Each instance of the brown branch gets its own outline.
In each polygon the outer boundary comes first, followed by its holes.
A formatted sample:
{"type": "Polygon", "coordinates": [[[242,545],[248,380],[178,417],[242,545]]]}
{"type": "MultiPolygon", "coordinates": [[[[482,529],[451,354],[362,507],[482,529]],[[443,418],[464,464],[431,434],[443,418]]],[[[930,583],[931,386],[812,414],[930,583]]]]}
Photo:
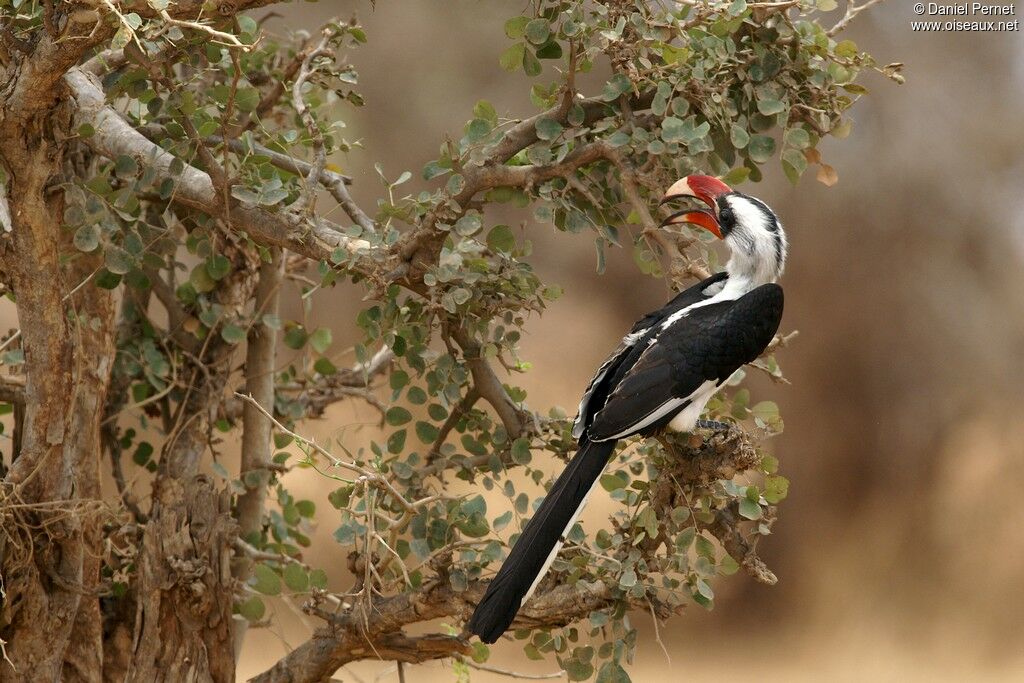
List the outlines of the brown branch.
{"type": "Polygon", "coordinates": [[[372,274],[376,268],[372,250],[366,241],[348,238],[341,227],[322,219],[311,226],[304,217],[289,211],[272,211],[258,207],[240,204],[232,206],[228,217],[208,174],[188,164],[183,164],[183,170],[176,174],[170,169],[182,161],[158,147],[122,119],[116,111],[106,105],[103,93],[87,74],[73,69],[65,78],[77,107],[74,120],[78,126],[87,123],[94,127],[96,133],[85,141],[100,155],[113,159],[123,154],[143,160],[159,179],[170,178],[177,181],[173,199],[177,203],[222,219],[234,230],[245,233],[263,246],[278,246],[315,260],[330,260],[336,249],[361,256],[351,268],[356,272],[372,274]]]}
{"type": "MultiPolygon", "coordinates": [[[[255,143],[248,144],[238,139],[230,139],[225,143],[231,151],[237,154],[243,154],[254,153],[261,156],[266,156],[271,164],[277,168],[298,175],[307,176],[314,167],[307,162],[255,143]]],[[[352,177],[323,168],[320,174],[320,183],[331,192],[334,184],[341,183],[347,185],[352,183],[352,177]]],[[[206,139],[213,144],[225,144],[222,136],[211,136],[206,139]]]]}
{"type": "Polygon", "coordinates": [[[526,680],[549,680],[562,678],[566,676],[566,672],[563,670],[546,674],[529,674],[493,666],[477,663],[470,659],[458,656],[454,658],[472,669],[493,673],[512,678],[526,680]]]}
{"type": "Polygon", "coordinates": [[[5,377],[0,379],[0,402],[15,404],[25,404],[25,380],[21,377],[5,377]]]}
{"type": "Polygon", "coordinates": [[[308,447],[331,462],[333,466],[349,470],[359,475],[360,480],[377,487],[389,495],[399,504],[408,511],[413,511],[417,509],[415,505],[407,500],[394,486],[387,477],[376,472],[371,471],[352,462],[339,459],[314,441],[306,438],[289,429],[275,418],[251,397],[236,392],[235,396],[254,407],[272,422],[274,426],[300,444],[308,447]]]}
{"type": "Polygon", "coordinates": [[[317,69],[313,65],[313,61],[323,56],[334,56],[327,48],[335,30],[329,27],[322,29],[320,42],[305,55],[291,89],[293,107],[306,129],[312,142],[314,151],[314,162],[306,178],[307,192],[299,202],[311,215],[315,211],[316,195],[315,187],[319,184],[321,174],[326,164],[326,147],[324,138],[318,123],[306,104],[302,94],[302,87],[317,69]]]}
{"type": "Polygon", "coordinates": [[[458,423],[461,418],[469,412],[481,396],[479,392],[475,387],[471,387],[463,398],[453,409],[441,427],[426,458],[426,465],[429,467],[435,459],[441,456],[441,449],[451,431],[458,423]]]}
{"type": "Polygon", "coordinates": [[[473,378],[473,386],[480,396],[489,403],[498,415],[510,437],[514,439],[523,434],[525,427],[521,412],[509,396],[487,360],[482,356],[482,347],[463,330],[457,329],[452,331],[451,336],[463,351],[464,358],[473,378]]]}

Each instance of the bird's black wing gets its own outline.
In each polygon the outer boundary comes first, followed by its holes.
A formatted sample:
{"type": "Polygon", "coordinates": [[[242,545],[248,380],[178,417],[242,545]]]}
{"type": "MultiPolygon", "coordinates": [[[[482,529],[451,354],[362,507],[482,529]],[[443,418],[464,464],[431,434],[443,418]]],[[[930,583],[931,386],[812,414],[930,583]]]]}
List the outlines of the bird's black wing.
{"type": "Polygon", "coordinates": [[[594,417],[588,433],[591,439],[597,441],[628,436],[665,423],[686,406],[691,397],[710,386],[718,386],[743,365],[756,359],[773,338],[781,320],[784,300],[782,288],[775,284],[765,284],[739,298],[694,308],[673,320],[668,316],[641,339],[620,363],[614,375],[607,378],[611,389],[603,406],[594,417]]]}
{"type": "Polygon", "coordinates": [[[582,396],[573,430],[573,436],[579,439],[592,421],[595,414],[601,409],[610,390],[609,379],[615,376],[616,372],[639,342],[653,327],[663,321],[673,313],[706,298],[705,290],[711,286],[726,280],[728,274],[724,271],[715,274],[679,293],[663,307],[646,315],[637,321],[616,349],[599,368],[582,396]]]}

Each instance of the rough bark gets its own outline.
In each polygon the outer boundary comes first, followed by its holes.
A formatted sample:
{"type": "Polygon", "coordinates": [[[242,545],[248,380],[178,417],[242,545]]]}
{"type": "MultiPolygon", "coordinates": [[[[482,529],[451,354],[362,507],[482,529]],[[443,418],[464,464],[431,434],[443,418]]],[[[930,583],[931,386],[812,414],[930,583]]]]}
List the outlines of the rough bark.
{"type": "Polygon", "coordinates": [[[13,232],[5,264],[17,299],[17,308],[25,357],[25,414],[18,460],[11,466],[4,495],[26,504],[69,502],[62,509],[52,506],[26,511],[3,521],[13,529],[3,553],[2,567],[7,594],[0,637],[8,641],[7,653],[13,666],[3,663],[4,677],[15,679],[30,675],[45,680],[56,680],[80,598],[77,587],[81,585],[83,548],[78,517],[68,513],[73,492],[73,450],[64,448],[73,396],[72,360],[73,342],[62,299],[67,289],[59,263],[58,234],[63,208],[61,194],[48,192],[59,171],[62,149],[54,140],[53,128],[61,124],[47,113],[10,110],[0,126],[3,159],[8,173],[13,232]]]}
{"type": "MultiPolygon", "coordinates": [[[[115,342],[116,308],[111,291],[95,288],[73,302],[79,319],[87,322],[88,328],[79,327],[74,331],[77,350],[75,369],[76,387],[69,428],[73,436],[64,443],[74,470],[76,499],[95,503],[97,510],[102,502],[100,489],[101,425],[116,352],[115,342]]],[[[94,514],[82,520],[82,542],[84,547],[82,573],[82,595],[65,658],[62,679],[68,682],[78,681],[96,683],[102,680],[103,662],[103,643],[102,618],[98,593],[99,588],[103,538],[102,519],[94,514]]],[[[100,257],[88,257],[77,260],[68,271],[76,283],[90,276],[100,262],[100,257]]]]}
{"type": "MultiPolygon", "coordinates": [[[[154,494],[154,514],[146,526],[140,551],[136,596],[137,610],[131,659],[125,680],[131,682],[205,682],[228,683],[234,680],[234,664],[231,617],[234,583],[230,567],[230,549],[236,536],[236,525],[230,516],[228,495],[217,491],[209,478],[198,475],[183,478],[165,477],[158,480],[154,494]]],[[[183,448],[196,448],[204,434],[193,428],[181,436],[183,448]]]]}
{"type": "MultiPolygon", "coordinates": [[[[276,315],[278,311],[279,292],[283,277],[283,252],[275,248],[270,262],[261,263],[255,297],[256,321],[249,332],[245,366],[246,390],[267,412],[274,412],[274,379],[277,336],[274,329],[259,322],[264,314],[276,315]]],[[[258,537],[262,527],[267,488],[271,473],[267,466],[271,463],[272,445],[272,423],[256,407],[246,403],[243,408],[243,428],[240,478],[247,489],[238,499],[236,509],[240,537],[251,544],[258,537]]],[[[234,576],[243,582],[249,577],[252,560],[243,554],[235,561],[234,576]]],[[[240,620],[236,625],[236,650],[240,650],[247,623],[240,620]]]]}

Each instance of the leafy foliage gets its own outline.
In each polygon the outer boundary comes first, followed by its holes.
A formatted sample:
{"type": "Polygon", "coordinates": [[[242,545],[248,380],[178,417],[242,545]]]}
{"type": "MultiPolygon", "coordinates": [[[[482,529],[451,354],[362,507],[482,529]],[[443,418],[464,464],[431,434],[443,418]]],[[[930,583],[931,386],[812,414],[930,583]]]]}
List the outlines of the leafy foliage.
{"type": "MultiPolygon", "coordinates": [[[[134,478],[131,467],[156,472],[189,416],[213,414],[207,444],[215,457],[222,434],[245,428],[234,387],[239,350],[262,334],[281,333],[272,410],[276,426],[270,476],[214,466],[236,497],[263,486],[270,494],[260,528],[242,539],[255,561],[234,609],[253,624],[267,620],[267,601],[282,595],[310,595],[314,609],[325,601],[368,619],[378,601],[441,582],[455,594],[474,595],[540,500],[538,490],[574,451],[569,418],[556,407],[534,414],[513,378],[531,367],[518,353],[523,328],[563,291],[558,283],[543,283],[528,263],[533,247],[526,232],[492,220],[487,208],[499,204],[530,210],[533,221],[593,238],[600,269],[611,247],[629,248],[641,274],[680,281],[719,265],[708,243],[689,232],[660,232],[650,209],[669,182],[694,171],[719,175],[732,184],[757,181],[777,167],[794,183],[812,166],[827,185],[837,178],[817,148],[827,135],[845,139],[852,127],[846,112],[866,90],[856,81],[867,68],[898,79],[896,66],[880,68],[849,40],[838,41],[818,20],[836,5],[830,0],[772,3],[737,0],[696,3],[538,1],[503,24],[509,43],[495,56],[501,69],[526,77],[536,116],[507,117],[484,99],[477,102],[459,137],[445,140],[419,173],[431,189],[403,195],[411,170],[390,179],[377,167],[382,196],[371,218],[349,204],[344,178],[326,160],[360,144],[345,137],[345,112],[362,104],[356,71],[337,57],[369,39],[356,21],[328,23],[319,36],[274,37],[247,15],[221,26],[169,19],[167,1],[150,0],[148,12],[108,11],[116,26],[101,83],[107,101],[129,125],[174,158],[165,174],[151,156],[107,153],[93,123],[77,127],[78,141],[96,154],[66,185],[66,259],[101,258],[88,286],[121,291],[126,301],[114,377],[131,398],[110,410],[112,454],[133,453],[120,482],[134,478]],[[299,284],[303,313],[325,290],[349,282],[363,289],[366,305],[353,322],[362,335],[352,368],[341,368],[330,331],[253,306],[257,277],[282,244],[236,228],[232,213],[245,210],[285,222],[296,234],[285,274],[299,284]],[[291,430],[335,401],[355,398],[379,407],[386,437],[353,448],[347,431],[325,448],[296,437],[291,430]],[[350,590],[329,592],[340,579],[302,559],[315,522],[334,526],[334,541],[350,556],[350,590]],[[280,475],[289,468],[314,470],[335,483],[328,511],[293,495],[280,475]],[[215,213],[179,196],[190,176],[205,171],[225,211],[215,213]],[[336,226],[316,211],[318,184],[329,190],[353,224],[336,226]],[[318,244],[325,230],[335,236],[328,257],[313,258],[298,245],[318,244]],[[599,74],[604,84],[588,97],[577,90],[578,74],[599,74]],[[457,479],[498,495],[455,495],[457,479]],[[165,321],[147,313],[150,294],[166,309],[165,321]],[[509,371],[504,385],[493,373],[493,364],[509,371]]],[[[788,487],[775,458],[755,451],[748,438],[704,442],[684,437],[625,444],[600,483],[618,505],[606,528],[587,531],[577,524],[542,589],[568,585],[605,591],[599,609],[549,620],[547,627],[514,632],[530,659],[553,655],[573,680],[625,681],[637,640],[628,611],[637,605],[668,616],[691,602],[711,609],[717,580],[743,567],[762,580],[774,579],[750,549],[769,529],[788,487]]],[[[753,401],[741,377],[708,406],[709,417],[746,424],[757,435],[772,436],[784,428],[775,403],[753,401]]],[[[132,561],[109,560],[105,571],[123,590],[134,582],[132,561]]],[[[16,19],[22,33],[39,27],[41,7],[16,19]]],[[[782,373],[770,355],[755,366],[779,380],[782,373]]],[[[456,603],[447,617],[458,623],[465,609],[456,603]]],[[[488,648],[477,646],[471,660],[486,661],[488,648]]]]}

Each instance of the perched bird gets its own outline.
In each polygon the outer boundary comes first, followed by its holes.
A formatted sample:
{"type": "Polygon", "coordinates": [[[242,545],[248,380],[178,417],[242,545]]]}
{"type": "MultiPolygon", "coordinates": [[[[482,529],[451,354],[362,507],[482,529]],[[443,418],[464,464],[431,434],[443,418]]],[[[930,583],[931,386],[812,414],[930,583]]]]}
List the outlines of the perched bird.
{"type": "Polygon", "coordinates": [[[508,628],[522,605],[529,599],[559,551],[620,439],[635,435],[650,436],[665,428],[685,433],[697,427],[719,429],[728,425],[699,419],[707,402],[741,366],[756,359],[773,339],[783,312],[783,289],[774,282],[782,274],[787,252],[786,236],[776,214],[760,200],[735,191],[711,176],[692,175],[675,182],[665,194],[662,203],[685,198],[701,199],[708,208],[686,208],[670,215],[661,225],[689,223],[700,226],[726,242],[732,254],[724,270],[679,293],[669,303],[639,320],[597,372],[583,395],[572,433],[580,447],[523,531],[466,626],[486,643],[494,643],[508,628]]]}

